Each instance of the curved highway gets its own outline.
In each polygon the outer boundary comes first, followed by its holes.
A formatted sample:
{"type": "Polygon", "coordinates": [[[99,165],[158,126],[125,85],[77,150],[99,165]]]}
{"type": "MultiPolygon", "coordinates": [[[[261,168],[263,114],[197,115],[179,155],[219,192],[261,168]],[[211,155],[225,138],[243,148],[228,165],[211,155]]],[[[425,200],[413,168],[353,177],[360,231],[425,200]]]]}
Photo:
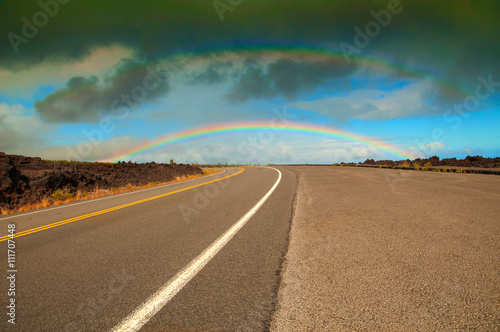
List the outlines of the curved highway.
{"type": "MultiPolygon", "coordinates": [[[[160,305],[150,299],[170,282],[246,214],[253,209],[253,214],[224,246],[166,303],[132,330],[142,327],[141,331],[176,330],[216,330],[261,329],[269,325],[276,300],[280,267],[286,250],[296,184],[294,174],[289,171],[262,167],[261,168],[228,169],[213,176],[107,198],[0,218],[1,236],[7,235],[7,224],[16,224],[16,234],[27,234],[16,238],[16,319],[15,330],[62,331],[97,331],[120,330],[130,322],[127,318],[141,307],[160,305]],[[261,200],[269,193],[266,202],[261,200]]],[[[2,319],[0,330],[14,327],[2,319]]],[[[5,278],[0,285],[4,291],[9,286],[5,278]]],[[[7,241],[2,241],[1,250],[7,253],[7,241]]]]}

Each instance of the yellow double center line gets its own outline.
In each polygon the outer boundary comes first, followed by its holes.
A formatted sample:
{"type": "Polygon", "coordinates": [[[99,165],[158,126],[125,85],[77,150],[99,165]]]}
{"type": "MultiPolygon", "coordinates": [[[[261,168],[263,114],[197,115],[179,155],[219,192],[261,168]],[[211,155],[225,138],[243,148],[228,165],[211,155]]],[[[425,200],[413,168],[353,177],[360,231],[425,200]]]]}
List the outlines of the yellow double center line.
{"type": "MultiPolygon", "coordinates": [[[[19,237],[38,232],[70,223],[114,211],[139,204],[157,199],[171,195],[205,185],[226,179],[237,175],[243,172],[245,169],[241,169],[240,171],[234,174],[217,179],[174,191],[163,194],[140,200],[121,205],[103,210],[68,219],[54,223],[42,226],[24,231],[16,233],[14,237],[19,237]]],[[[7,241],[10,237],[8,236],[0,237],[0,242],[7,241]]]]}

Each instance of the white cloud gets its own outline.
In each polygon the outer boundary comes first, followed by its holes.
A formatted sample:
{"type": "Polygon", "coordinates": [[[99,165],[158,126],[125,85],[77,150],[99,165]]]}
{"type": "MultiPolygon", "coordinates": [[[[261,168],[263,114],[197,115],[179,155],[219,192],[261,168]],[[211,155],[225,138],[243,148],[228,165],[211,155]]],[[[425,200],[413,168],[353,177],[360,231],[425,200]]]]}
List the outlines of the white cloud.
{"type": "Polygon", "coordinates": [[[84,139],[77,144],[68,147],[64,146],[48,144],[24,150],[25,151],[32,151],[27,153],[23,152],[19,153],[25,155],[43,157],[41,158],[52,160],[66,160],[93,161],[106,160],[115,155],[120,151],[124,151],[143,142],[142,140],[132,136],[123,136],[101,141],[90,142],[88,139],[84,139]]]}
{"type": "Polygon", "coordinates": [[[427,144],[425,147],[432,150],[438,150],[444,148],[445,146],[444,144],[437,142],[432,142],[434,143],[427,144]]]}
{"type": "Polygon", "coordinates": [[[300,160],[297,160],[298,163],[338,163],[343,161],[346,162],[361,162],[370,158],[382,160],[383,159],[393,158],[395,156],[388,155],[372,147],[368,147],[358,143],[337,141],[339,142],[321,142],[311,145],[302,146],[300,149],[296,149],[296,154],[300,156],[300,160]]]}
{"type": "Polygon", "coordinates": [[[445,148],[445,144],[438,142],[434,142],[427,144],[418,146],[418,147],[414,146],[410,146],[409,149],[410,150],[418,153],[418,156],[422,158],[429,157],[437,154],[438,151],[443,149],[445,148]]]}
{"type": "Polygon", "coordinates": [[[363,161],[369,158],[380,159],[390,159],[394,157],[372,147],[367,147],[357,143],[343,142],[318,142],[316,138],[305,138],[291,142],[284,142],[280,140],[273,140],[269,142],[253,142],[250,135],[241,138],[232,137],[229,144],[221,142],[191,142],[186,144],[166,147],[161,150],[142,155],[137,158],[138,163],[154,160],[158,162],[168,162],[173,158],[175,162],[186,163],[241,163],[262,164],[273,163],[277,164],[300,163],[324,163],[329,164],[344,161],[363,161]]]}
{"type": "Polygon", "coordinates": [[[0,151],[10,154],[17,154],[21,155],[41,157],[45,159],[58,160],[70,159],[77,160],[87,160],[91,161],[104,159],[114,155],[119,151],[123,151],[133,146],[140,144],[144,140],[131,136],[123,136],[116,138],[91,143],[87,138],[83,138],[78,144],[68,147],[57,144],[57,138],[56,134],[60,126],[43,122],[34,114],[33,110],[24,107],[20,105],[8,105],[3,102],[0,106],[0,151]],[[68,151],[74,151],[70,154],[68,151]]]}
{"type": "Polygon", "coordinates": [[[231,140],[232,144],[213,142],[209,143],[195,142],[188,144],[166,147],[162,150],[156,151],[139,156],[136,160],[139,162],[145,162],[153,160],[160,162],[167,162],[171,159],[179,163],[218,163],[241,164],[250,163],[254,164],[260,162],[264,164],[272,162],[277,163],[283,163],[292,162],[294,158],[294,154],[292,146],[282,142],[274,142],[271,144],[262,144],[257,145],[249,144],[243,139],[235,139],[231,140]]]}
{"type": "Polygon", "coordinates": [[[419,81],[400,88],[389,91],[377,89],[359,89],[343,95],[310,101],[295,102],[288,106],[325,115],[340,120],[352,119],[371,120],[386,120],[418,116],[434,115],[438,113],[438,108],[429,104],[428,100],[433,94],[434,85],[429,81],[419,81]]]}
{"type": "Polygon", "coordinates": [[[3,103],[0,106],[0,150],[7,153],[28,154],[36,153],[37,149],[44,144],[46,136],[57,130],[57,126],[44,123],[36,116],[32,110],[27,109],[21,105],[10,105],[3,103]]]}
{"type": "Polygon", "coordinates": [[[446,146],[442,143],[438,142],[433,142],[428,144],[419,146],[419,147],[412,146],[408,149],[413,150],[427,150],[425,149],[434,150],[438,150],[443,148],[446,146]]]}
{"type": "Polygon", "coordinates": [[[11,96],[29,98],[40,86],[49,85],[65,85],[68,80],[72,77],[77,76],[89,77],[93,75],[100,77],[104,75],[116,65],[124,58],[129,58],[133,55],[133,51],[127,48],[116,45],[107,47],[97,48],[91,51],[89,55],[78,61],[73,60],[65,62],[58,59],[48,59],[38,65],[26,69],[21,71],[11,71],[0,68],[0,91],[4,94],[11,96]]]}

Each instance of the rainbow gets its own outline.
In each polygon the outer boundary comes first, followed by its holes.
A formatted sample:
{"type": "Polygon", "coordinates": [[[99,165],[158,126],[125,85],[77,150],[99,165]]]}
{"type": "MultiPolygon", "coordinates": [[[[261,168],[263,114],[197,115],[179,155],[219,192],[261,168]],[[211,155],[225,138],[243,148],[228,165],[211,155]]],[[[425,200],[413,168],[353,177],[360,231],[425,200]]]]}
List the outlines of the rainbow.
{"type": "Polygon", "coordinates": [[[112,162],[132,160],[145,153],[152,152],[171,146],[195,140],[204,139],[224,135],[230,135],[255,132],[273,132],[297,134],[304,135],[337,139],[342,141],[353,142],[390,154],[401,159],[415,159],[414,155],[391,144],[364,137],[345,131],[336,128],[317,125],[286,122],[277,123],[269,122],[244,122],[236,123],[220,124],[200,127],[182,131],[161,137],[151,142],[141,144],[119,153],[108,159],[102,161],[112,162]]]}
{"type": "MultiPolygon", "coordinates": [[[[299,61],[324,62],[329,61],[338,64],[349,65],[343,50],[338,47],[326,47],[320,44],[304,43],[297,42],[293,43],[281,43],[277,42],[269,43],[255,42],[257,43],[246,42],[236,46],[210,44],[183,52],[169,55],[171,59],[176,59],[181,61],[186,60],[191,62],[208,58],[220,57],[229,59],[244,55],[252,56],[270,61],[275,61],[281,59],[291,59],[299,61]]],[[[426,79],[431,80],[436,83],[446,92],[458,96],[465,96],[471,94],[456,82],[445,77],[434,68],[412,65],[408,63],[400,62],[393,58],[387,59],[380,55],[361,54],[363,55],[351,55],[352,63],[362,67],[395,72],[398,75],[402,75],[409,78],[417,77],[421,79],[426,79]]]]}
{"type": "MultiPolygon", "coordinates": [[[[186,130],[161,137],[153,141],[136,146],[111,157],[108,161],[132,160],[142,154],[155,151],[166,147],[195,140],[224,135],[272,130],[277,132],[333,138],[348,142],[355,142],[392,155],[401,159],[413,159],[417,156],[396,146],[334,128],[309,124],[287,123],[272,128],[269,123],[261,122],[240,122],[242,123],[218,124],[186,130]]],[[[237,60],[244,56],[251,56],[271,62],[281,59],[289,59],[301,61],[330,63],[334,65],[342,64],[349,65],[342,50],[338,48],[328,47],[321,45],[301,43],[288,44],[272,43],[256,43],[246,42],[239,45],[207,45],[203,48],[199,48],[188,50],[167,56],[169,62],[204,64],[208,60],[237,60]]],[[[436,69],[413,66],[399,62],[394,59],[386,59],[382,56],[363,55],[352,58],[353,62],[360,67],[387,71],[410,78],[419,78],[433,80],[447,93],[465,97],[469,93],[455,82],[446,79],[436,69]]]]}

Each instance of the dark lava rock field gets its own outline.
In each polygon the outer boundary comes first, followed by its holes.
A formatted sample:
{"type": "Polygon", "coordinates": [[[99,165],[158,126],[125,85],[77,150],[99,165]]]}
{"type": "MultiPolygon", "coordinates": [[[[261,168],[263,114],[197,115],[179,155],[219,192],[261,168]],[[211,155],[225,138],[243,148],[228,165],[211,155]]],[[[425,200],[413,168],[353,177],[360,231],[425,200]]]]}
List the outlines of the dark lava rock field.
{"type": "Polygon", "coordinates": [[[500,168],[500,158],[486,158],[479,156],[468,156],[464,159],[450,158],[441,159],[437,156],[433,156],[433,157],[422,159],[396,161],[388,160],[380,160],[376,161],[372,159],[368,159],[359,164],[366,165],[373,165],[400,166],[406,163],[412,166],[416,164],[419,166],[424,166],[429,163],[433,166],[467,167],[490,168],[500,168]]]}
{"type": "Polygon", "coordinates": [[[97,187],[105,189],[122,187],[128,185],[143,185],[152,182],[167,182],[183,176],[203,174],[202,170],[198,167],[180,164],[138,163],[114,163],[68,162],[55,162],[45,161],[40,158],[17,155],[10,155],[0,152],[0,209],[13,209],[29,203],[34,203],[50,195],[57,190],[63,190],[70,193],[79,190],[91,191],[97,187]]]}

